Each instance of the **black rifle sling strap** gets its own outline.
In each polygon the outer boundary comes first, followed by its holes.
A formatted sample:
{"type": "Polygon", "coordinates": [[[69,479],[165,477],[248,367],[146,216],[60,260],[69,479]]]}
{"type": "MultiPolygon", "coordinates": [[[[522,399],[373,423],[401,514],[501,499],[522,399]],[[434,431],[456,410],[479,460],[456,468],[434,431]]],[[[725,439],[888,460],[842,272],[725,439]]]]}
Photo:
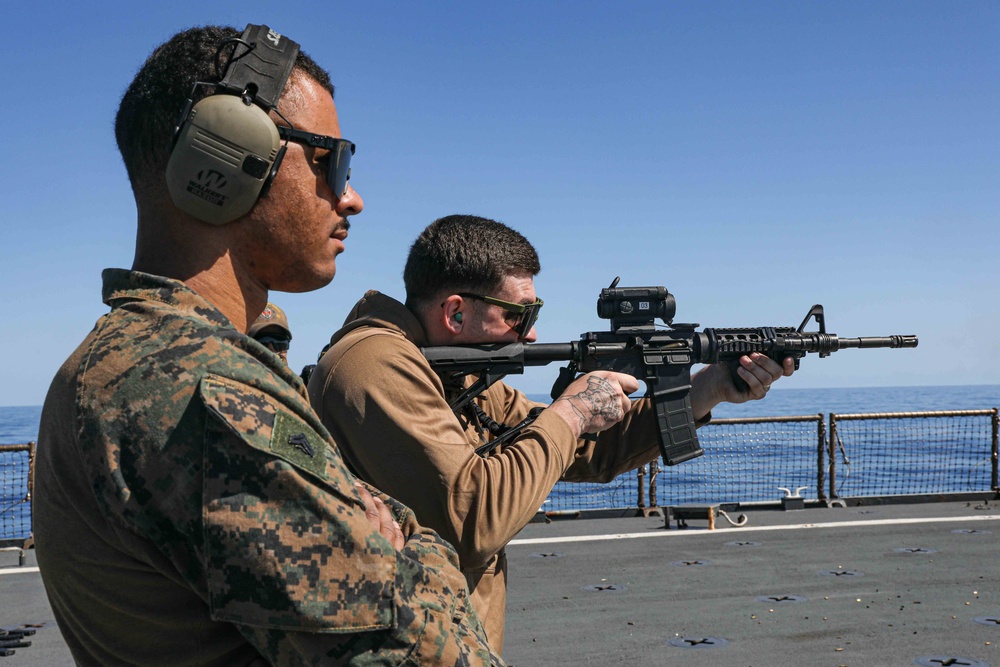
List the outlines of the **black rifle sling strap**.
{"type": "MultiPolygon", "coordinates": [[[[519,422],[513,426],[499,425],[503,430],[501,434],[496,437],[491,441],[475,449],[477,455],[484,456],[488,456],[493,450],[498,448],[502,449],[516,439],[524,429],[534,421],[544,408],[542,407],[534,407],[529,412],[527,416],[519,422]]],[[[482,416],[486,416],[484,412],[482,416]]],[[[497,423],[490,419],[495,424],[497,423]]]]}

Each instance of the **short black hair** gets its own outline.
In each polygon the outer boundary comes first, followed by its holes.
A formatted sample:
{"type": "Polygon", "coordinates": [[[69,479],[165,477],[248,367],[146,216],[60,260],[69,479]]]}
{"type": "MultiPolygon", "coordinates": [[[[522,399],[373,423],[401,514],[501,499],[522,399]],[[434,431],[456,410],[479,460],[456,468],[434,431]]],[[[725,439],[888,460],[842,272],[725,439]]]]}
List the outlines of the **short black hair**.
{"type": "MultiPolygon", "coordinates": [[[[194,84],[199,81],[213,83],[219,81],[215,60],[220,45],[225,40],[239,37],[243,32],[229,26],[204,26],[191,28],[178,33],[155,49],[139,70],[123,95],[115,120],[115,132],[117,143],[134,190],[138,190],[149,179],[164,177],[169,156],[173,132],[182,109],[190,95],[195,103],[213,91],[210,86],[199,86],[191,96],[194,84]]],[[[309,75],[333,95],[334,90],[328,72],[319,66],[307,55],[300,50],[294,66],[309,75]]],[[[225,70],[231,50],[224,49],[220,58],[220,67],[225,70]]]]}
{"type": "Polygon", "coordinates": [[[537,275],[541,268],[536,250],[522,234],[497,221],[473,215],[451,215],[436,220],[421,233],[411,247],[404,271],[407,305],[414,309],[445,292],[456,293],[465,291],[488,295],[499,288],[506,277],[515,274],[537,275]]]}

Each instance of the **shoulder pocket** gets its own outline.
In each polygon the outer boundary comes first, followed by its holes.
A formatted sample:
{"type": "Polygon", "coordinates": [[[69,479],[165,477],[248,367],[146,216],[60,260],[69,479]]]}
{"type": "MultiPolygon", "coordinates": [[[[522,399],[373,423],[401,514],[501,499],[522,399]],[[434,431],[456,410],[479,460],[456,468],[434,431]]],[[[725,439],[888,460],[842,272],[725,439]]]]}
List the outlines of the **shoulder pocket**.
{"type": "MultiPolygon", "coordinates": [[[[248,445],[276,456],[326,482],[349,482],[346,470],[341,474],[336,468],[338,460],[328,461],[329,446],[325,439],[303,420],[262,391],[237,382],[209,375],[202,379],[199,389],[206,407],[225,426],[248,445]]],[[[340,459],[338,454],[332,458],[340,459]]]]}
{"type": "Polygon", "coordinates": [[[207,376],[200,382],[199,395],[207,411],[203,468],[203,511],[208,596],[213,618],[256,627],[315,632],[350,632],[387,628],[395,623],[396,554],[390,543],[372,530],[338,451],[301,416],[261,390],[220,377],[207,376]]]}

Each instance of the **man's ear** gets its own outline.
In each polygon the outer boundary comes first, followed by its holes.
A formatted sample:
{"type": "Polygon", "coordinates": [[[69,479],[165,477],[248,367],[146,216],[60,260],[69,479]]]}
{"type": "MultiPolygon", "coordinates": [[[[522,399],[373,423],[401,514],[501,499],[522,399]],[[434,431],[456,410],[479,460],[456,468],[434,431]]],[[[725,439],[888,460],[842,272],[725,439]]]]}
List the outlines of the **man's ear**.
{"type": "Polygon", "coordinates": [[[457,336],[462,331],[463,309],[467,305],[461,296],[454,294],[448,297],[443,301],[441,311],[441,323],[445,331],[457,336]]]}

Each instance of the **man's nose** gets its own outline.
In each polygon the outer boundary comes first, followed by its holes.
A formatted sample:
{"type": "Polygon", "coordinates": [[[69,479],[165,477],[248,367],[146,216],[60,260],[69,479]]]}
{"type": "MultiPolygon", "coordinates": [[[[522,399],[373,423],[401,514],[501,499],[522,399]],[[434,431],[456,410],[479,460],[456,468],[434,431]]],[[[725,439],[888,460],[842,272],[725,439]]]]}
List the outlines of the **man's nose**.
{"type": "Polygon", "coordinates": [[[343,196],[338,199],[335,208],[336,212],[342,216],[350,216],[359,214],[364,209],[364,203],[360,194],[348,183],[347,189],[343,196]]]}

